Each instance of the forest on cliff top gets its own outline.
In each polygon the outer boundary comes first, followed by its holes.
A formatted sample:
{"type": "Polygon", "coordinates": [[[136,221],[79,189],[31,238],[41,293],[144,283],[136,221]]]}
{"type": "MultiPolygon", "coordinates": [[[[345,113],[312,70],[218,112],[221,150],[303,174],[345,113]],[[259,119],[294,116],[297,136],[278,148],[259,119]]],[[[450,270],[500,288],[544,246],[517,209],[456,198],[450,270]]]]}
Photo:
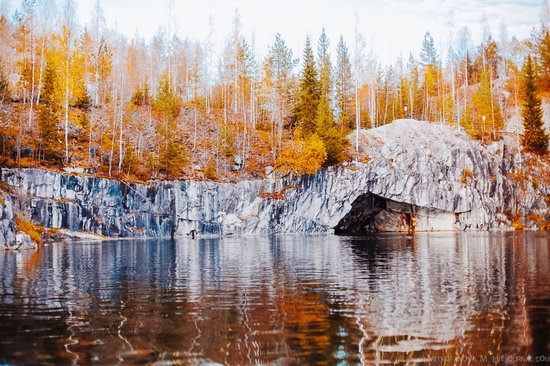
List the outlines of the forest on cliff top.
{"type": "Polygon", "coordinates": [[[128,38],[107,24],[100,2],[96,2],[90,23],[79,24],[75,15],[76,3],[72,0],[24,0],[15,11],[0,15],[0,165],[14,167],[41,167],[51,169],[78,167],[102,176],[137,180],[186,178],[229,181],[266,176],[273,168],[280,173],[311,174],[323,167],[351,161],[367,161],[369,156],[361,156],[357,131],[381,126],[401,118],[413,118],[460,128],[483,143],[499,140],[506,134],[519,134],[524,151],[547,156],[548,135],[543,122],[543,99],[550,91],[550,7],[545,3],[540,21],[534,18],[531,38],[522,40],[509,36],[504,23],[496,37],[486,23],[480,44],[473,44],[468,28],[449,33],[447,53],[442,56],[430,32],[425,33],[420,54],[399,58],[392,64],[383,65],[369,49],[358,24],[353,40],[330,40],[321,24],[318,36],[304,35],[306,41],[302,54],[296,56],[280,34],[276,34],[265,57],[260,57],[253,40],[244,34],[239,10],[234,10],[232,30],[221,45],[213,42],[213,28],[206,39],[181,38],[167,26],[148,42],[139,36],[128,38]]]}

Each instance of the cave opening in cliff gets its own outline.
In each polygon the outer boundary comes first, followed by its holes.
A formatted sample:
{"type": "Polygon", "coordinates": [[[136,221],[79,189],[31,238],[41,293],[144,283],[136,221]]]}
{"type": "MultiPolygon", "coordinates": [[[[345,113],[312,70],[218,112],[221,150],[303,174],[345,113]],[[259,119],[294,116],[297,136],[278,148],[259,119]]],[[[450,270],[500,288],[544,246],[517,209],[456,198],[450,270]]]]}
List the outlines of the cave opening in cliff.
{"type": "Polygon", "coordinates": [[[410,232],[414,231],[414,214],[411,205],[398,203],[370,193],[368,193],[358,197],[352,204],[352,208],[340,221],[334,229],[336,235],[348,236],[359,236],[377,232],[410,232]]]}

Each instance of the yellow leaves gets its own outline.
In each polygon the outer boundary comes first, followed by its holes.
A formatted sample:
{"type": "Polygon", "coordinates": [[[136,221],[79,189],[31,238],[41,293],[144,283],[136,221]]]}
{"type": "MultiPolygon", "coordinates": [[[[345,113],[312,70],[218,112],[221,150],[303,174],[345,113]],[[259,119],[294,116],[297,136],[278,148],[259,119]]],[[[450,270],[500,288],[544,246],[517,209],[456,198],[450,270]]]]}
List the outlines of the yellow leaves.
{"type": "Polygon", "coordinates": [[[480,85],[473,97],[473,104],[476,111],[476,121],[479,127],[478,132],[480,136],[494,134],[498,131],[503,129],[504,125],[501,111],[498,103],[492,91],[490,79],[489,71],[485,71],[482,75],[480,85]]]}
{"type": "Polygon", "coordinates": [[[313,174],[319,170],[323,165],[327,158],[327,152],[324,143],[317,134],[314,134],[305,140],[300,140],[292,142],[292,146],[285,149],[281,152],[275,163],[275,170],[283,174],[313,174]]]}
{"type": "Polygon", "coordinates": [[[30,236],[34,243],[41,244],[42,242],[42,233],[44,232],[44,228],[35,225],[31,222],[24,219],[16,215],[16,225],[18,230],[25,233],[30,236]]]}
{"type": "Polygon", "coordinates": [[[424,86],[427,90],[429,96],[436,96],[438,91],[437,88],[438,80],[441,80],[441,70],[435,65],[427,65],[424,75],[424,86]]]}
{"type": "Polygon", "coordinates": [[[54,34],[53,36],[53,40],[54,42],[57,46],[58,50],[64,54],[64,55],[69,56],[70,52],[71,33],[67,26],[63,26],[60,34],[54,34]]]}

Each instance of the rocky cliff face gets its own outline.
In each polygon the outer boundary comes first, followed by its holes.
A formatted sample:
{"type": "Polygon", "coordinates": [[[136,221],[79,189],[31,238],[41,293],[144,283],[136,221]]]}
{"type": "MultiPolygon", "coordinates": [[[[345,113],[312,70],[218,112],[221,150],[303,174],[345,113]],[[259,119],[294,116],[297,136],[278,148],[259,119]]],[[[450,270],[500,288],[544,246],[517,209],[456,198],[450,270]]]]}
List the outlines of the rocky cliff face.
{"type": "Polygon", "coordinates": [[[0,191],[0,249],[35,249],[37,246],[26,233],[21,232],[17,229],[15,215],[13,208],[13,203],[12,199],[9,195],[5,194],[0,191]]]}
{"type": "Polygon", "coordinates": [[[257,234],[293,232],[359,234],[370,231],[465,230],[509,229],[515,220],[533,228],[542,220],[547,220],[550,188],[547,180],[550,172],[545,162],[530,163],[529,175],[517,175],[521,156],[512,151],[513,141],[495,143],[486,147],[449,127],[402,119],[382,128],[361,132],[361,156],[368,155],[368,162],[345,168],[330,168],[312,176],[222,184],[209,182],[153,181],[146,185],[134,184],[82,175],[71,175],[33,169],[2,169],[2,178],[15,202],[15,209],[37,224],[48,227],[95,233],[110,237],[164,237],[189,235],[194,231],[199,234],[257,234]]]}

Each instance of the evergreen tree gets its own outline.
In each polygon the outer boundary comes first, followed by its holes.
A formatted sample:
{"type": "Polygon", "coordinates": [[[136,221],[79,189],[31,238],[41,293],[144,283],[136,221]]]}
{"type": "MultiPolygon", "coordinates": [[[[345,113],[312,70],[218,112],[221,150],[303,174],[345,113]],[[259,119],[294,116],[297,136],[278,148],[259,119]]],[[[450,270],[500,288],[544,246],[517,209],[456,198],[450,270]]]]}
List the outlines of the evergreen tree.
{"type": "Polygon", "coordinates": [[[332,67],[329,50],[330,44],[324,28],[323,28],[318,44],[318,63],[320,79],[320,94],[322,98],[327,98],[330,106],[332,94],[332,67]]]}
{"type": "Polygon", "coordinates": [[[542,155],[548,150],[549,136],[545,130],[543,122],[543,114],[541,98],[537,94],[536,78],[532,58],[529,56],[523,70],[524,78],[524,100],[522,114],[524,129],[524,133],[521,137],[522,143],[525,149],[542,155]]]}
{"type": "Polygon", "coordinates": [[[150,105],[150,97],[149,86],[147,82],[146,82],[141,86],[139,87],[135,90],[131,100],[132,104],[138,107],[150,105]]]}
{"type": "Polygon", "coordinates": [[[321,132],[330,128],[334,127],[334,121],[331,109],[326,99],[319,100],[318,106],[317,113],[316,111],[315,130],[317,132],[321,132]]]}
{"type": "Polygon", "coordinates": [[[167,72],[165,72],[161,78],[159,82],[157,93],[154,106],[157,112],[163,120],[166,125],[173,123],[179,116],[180,110],[181,102],[177,95],[174,92],[167,72]]]}
{"type": "Polygon", "coordinates": [[[272,113],[272,118],[276,125],[276,135],[280,149],[282,142],[283,128],[287,119],[290,115],[291,107],[294,95],[294,79],[293,70],[297,62],[293,57],[292,51],[287,45],[281,35],[277,32],[274,44],[269,48],[269,52],[264,67],[264,71],[265,75],[263,83],[267,88],[266,92],[269,96],[272,113]]]}
{"type": "Polygon", "coordinates": [[[55,66],[52,62],[48,62],[45,70],[41,103],[39,111],[39,129],[40,133],[39,148],[43,158],[51,158],[56,159],[60,158],[59,153],[60,152],[58,123],[61,109],[62,96],[60,91],[62,87],[55,66]]]}
{"type": "Polygon", "coordinates": [[[336,81],[335,85],[336,87],[336,106],[338,113],[338,121],[340,125],[346,128],[351,127],[352,122],[351,117],[351,107],[353,91],[353,84],[352,67],[349,56],[347,47],[342,36],[340,39],[337,48],[337,52],[336,81]]]}
{"type": "Polygon", "coordinates": [[[175,177],[181,175],[181,170],[186,163],[186,155],[184,147],[182,143],[177,137],[177,122],[180,112],[181,102],[178,96],[174,92],[170,82],[168,74],[164,73],[160,80],[154,106],[162,121],[157,126],[158,133],[162,142],[160,145],[159,158],[161,169],[168,177],[175,177]]]}
{"type": "Polygon", "coordinates": [[[175,138],[170,138],[166,144],[162,144],[160,150],[159,157],[159,161],[161,169],[169,178],[175,178],[181,175],[183,166],[184,168],[188,162],[187,154],[184,146],[182,142],[175,138]]]}
{"type": "Polygon", "coordinates": [[[347,151],[348,140],[343,129],[337,127],[334,123],[332,112],[327,100],[323,98],[319,101],[316,122],[316,133],[323,142],[327,153],[327,158],[325,162],[325,166],[337,165],[337,164],[341,163],[347,159],[346,151],[347,151]]]}
{"type": "Polygon", "coordinates": [[[317,71],[310,39],[307,37],[303,57],[304,57],[303,66],[299,88],[297,94],[296,113],[298,124],[305,136],[307,136],[314,132],[315,128],[315,121],[320,95],[320,89],[317,71]]]}
{"type": "Polygon", "coordinates": [[[420,56],[421,61],[424,66],[432,65],[433,66],[438,65],[438,57],[437,52],[433,38],[429,32],[427,32],[424,37],[423,41],[423,45],[420,56]]]}

